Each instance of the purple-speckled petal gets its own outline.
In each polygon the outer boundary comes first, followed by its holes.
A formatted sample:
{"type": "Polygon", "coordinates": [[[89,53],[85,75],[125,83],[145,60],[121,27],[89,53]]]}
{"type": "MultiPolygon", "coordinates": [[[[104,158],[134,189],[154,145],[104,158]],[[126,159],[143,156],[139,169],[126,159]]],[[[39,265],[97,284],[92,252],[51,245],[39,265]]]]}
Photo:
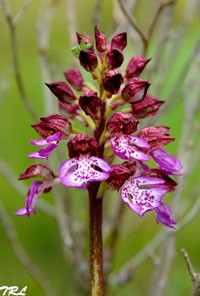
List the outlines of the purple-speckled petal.
{"type": "Polygon", "coordinates": [[[112,170],[111,166],[104,160],[100,158],[93,156],[91,156],[90,159],[91,163],[96,166],[100,168],[105,172],[110,173],[112,170]]]}
{"type": "Polygon", "coordinates": [[[167,227],[174,228],[174,226],[176,223],[175,221],[170,218],[170,217],[172,214],[172,212],[170,208],[167,204],[163,203],[162,207],[156,209],[156,219],[157,223],[161,222],[163,224],[167,226],[167,227]]]}
{"type": "Polygon", "coordinates": [[[89,182],[96,181],[102,181],[107,179],[112,169],[111,168],[105,161],[99,158],[95,157],[91,156],[93,157],[85,157],[73,158],[64,162],[61,166],[60,168],[60,172],[59,176],[62,183],[66,186],[71,187],[75,187],[83,189],[87,189],[86,188],[89,182]],[[100,170],[97,168],[99,168],[103,171],[98,171],[100,170]],[[97,169],[95,167],[96,165],[97,169]]]}
{"type": "Polygon", "coordinates": [[[144,148],[148,148],[149,146],[149,144],[144,140],[138,137],[136,137],[129,135],[123,135],[119,136],[115,136],[110,139],[112,149],[116,155],[123,159],[127,159],[128,160],[132,159],[143,160],[148,160],[149,158],[149,156],[145,153],[137,149],[137,147],[144,148]]]}
{"type": "Polygon", "coordinates": [[[16,216],[20,216],[27,215],[25,216],[29,217],[31,213],[35,213],[34,207],[37,199],[39,195],[44,191],[40,189],[43,184],[43,182],[39,181],[34,181],[30,186],[30,188],[28,194],[26,198],[26,205],[25,207],[20,209],[16,212],[15,213],[16,216]]]}
{"type": "Polygon", "coordinates": [[[168,153],[164,150],[160,148],[161,149],[157,149],[151,152],[151,154],[153,158],[157,164],[160,170],[167,174],[180,175],[180,170],[182,169],[182,165],[180,161],[176,158],[168,153]]]}
{"type": "Polygon", "coordinates": [[[131,179],[126,181],[121,188],[120,193],[122,199],[129,208],[134,211],[139,215],[142,216],[148,211],[154,210],[162,205],[162,199],[163,195],[167,193],[168,190],[163,186],[164,180],[158,178],[143,176],[139,177],[134,177],[131,179]]]}

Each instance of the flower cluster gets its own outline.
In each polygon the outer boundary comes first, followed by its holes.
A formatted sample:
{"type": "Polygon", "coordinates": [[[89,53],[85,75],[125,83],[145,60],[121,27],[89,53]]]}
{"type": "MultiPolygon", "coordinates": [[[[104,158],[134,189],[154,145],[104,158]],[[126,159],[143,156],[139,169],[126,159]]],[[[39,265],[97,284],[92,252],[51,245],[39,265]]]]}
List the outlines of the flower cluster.
{"type": "Polygon", "coordinates": [[[182,166],[179,160],[165,151],[162,147],[174,140],[169,134],[170,130],[167,126],[148,126],[138,131],[139,121],[147,117],[156,115],[163,102],[148,93],[150,83],[138,77],[151,60],[140,56],[134,56],[128,63],[123,74],[118,69],[124,61],[123,51],[127,45],[127,36],[125,32],[115,35],[109,44],[105,35],[95,25],[94,32],[94,42],[90,36],[77,33],[78,46],[73,48],[72,52],[79,60],[82,67],[91,74],[94,84],[86,82],[78,68],[72,68],[64,72],[65,81],[59,81],[45,84],[57,98],[60,113],[41,118],[39,123],[32,126],[41,138],[37,140],[32,140],[31,145],[42,146],[39,150],[30,154],[30,158],[48,159],[53,151],[58,147],[60,141],[67,141],[68,159],[61,164],[59,173],[54,173],[52,169],[46,165],[40,164],[32,165],[21,174],[20,179],[40,177],[42,181],[33,181],[27,194],[25,207],[19,210],[14,214],[28,216],[35,211],[34,207],[37,199],[40,195],[49,191],[55,185],[61,182],[64,186],[88,189],[95,184],[98,194],[103,194],[107,188],[118,191],[122,201],[133,211],[142,216],[149,211],[156,210],[156,221],[160,222],[169,227],[174,227],[175,222],[171,218],[171,208],[162,200],[165,194],[174,190],[177,183],[169,176],[174,175],[179,175],[182,166]],[[81,122],[88,133],[72,128],[72,120],[81,122]],[[155,167],[151,167],[154,160],[155,167]]]}

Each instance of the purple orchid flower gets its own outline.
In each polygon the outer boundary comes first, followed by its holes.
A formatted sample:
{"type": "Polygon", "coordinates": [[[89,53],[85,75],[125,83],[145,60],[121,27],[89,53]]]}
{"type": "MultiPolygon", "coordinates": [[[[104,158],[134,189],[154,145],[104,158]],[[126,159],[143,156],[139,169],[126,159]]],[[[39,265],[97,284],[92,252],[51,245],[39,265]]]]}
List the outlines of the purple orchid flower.
{"type": "Polygon", "coordinates": [[[166,187],[161,185],[163,185],[165,181],[159,178],[145,176],[141,176],[139,177],[134,177],[131,179],[126,181],[123,185],[120,190],[120,194],[123,201],[127,204],[130,209],[134,211],[140,216],[142,216],[148,211],[154,210],[162,205],[162,198],[168,191],[166,187]]]}
{"type": "Polygon", "coordinates": [[[81,157],[77,157],[67,160],[61,165],[60,170],[60,174],[59,176],[61,181],[65,186],[72,187],[78,187],[76,188],[86,189],[89,182],[106,180],[109,176],[112,169],[105,160],[93,156],[87,157],[89,156],[79,156],[81,157]]]}
{"type": "Polygon", "coordinates": [[[170,207],[162,201],[163,196],[170,190],[166,185],[164,180],[160,178],[145,176],[141,176],[139,177],[134,177],[126,181],[123,185],[120,190],[120,195],[123,201],[132,211],[136,212],[139,216],[143,216],[146,212],[150,211],[155,210],[157,215],[156,219],[157,223],[160,222],[169,227],[173,228],[173,225],[176,224],[170,217],[171,213],[170,207]]]}
{"type": "Polygon", "coordinates": [[[110,138],[110,141],[112,149],[116,155],[123,159],[129,160],[133,159],[142,160],[148,160],[149,156],[145,153],[137,149],[138,148],[149,148],[149,144],[144,140],[139,137],[128,135],[123,135],[119,136],[115,136],[110,138]]]}

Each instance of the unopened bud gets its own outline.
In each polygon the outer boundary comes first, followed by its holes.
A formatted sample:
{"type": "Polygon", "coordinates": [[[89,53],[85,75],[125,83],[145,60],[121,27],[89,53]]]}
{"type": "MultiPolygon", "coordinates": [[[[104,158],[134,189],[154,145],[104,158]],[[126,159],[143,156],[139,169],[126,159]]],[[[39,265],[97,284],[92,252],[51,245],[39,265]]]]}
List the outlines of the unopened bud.
{"type": "Polygon", "coordinates": [[[113,114],[113,115],[109,120],[106,127],[110,134],[113,135],[126,134],[130,134],[134,133],[137,129],[137,126],[138,122],[132,115],[123,113],[121,112],[117,112],[113,114]]]}
{"type": "Polygon", "coordinates": [[[103,85],[104,89],[112,94],[113,94],[117,93],[120,87],[122,82],[123,82],[123,78],[121,74],[115,70],[112,70],[107,72],[104,79],[103,80],[103,85]]]}
{"type": "Polygon", "coordinates": [[[54,94],[58,99],[61,102],[65,102],[70,103],[76,99],[76,98],[73,92],[67,83],[63,81],[57,81],[59,82],[47,83],[46,84],[49,88],[54,94]]]}
{"type": "Polygon", "coordinates": [[[125,32],[121,32],[123,33],[120,33],[114,36],[111,41],[111,49],[117,49],[121,51],[127,46],[127,33],[125,32]]]}
{"type": "Polygon", "coordinates": [[[137,118],[139,119],[147,117],[156,115],[160,108],[163,103],[164,105],[164,101],[156,99],[156,98],[148,94],[147,94],[143,100],[137,103],[133,104],[131,104],[132,111],[131,114],[132,114],[137,118]]]}
{"type": "Polygon", "coordinates": [[[98,120],[99,118],[99,111],[101,110],[102,104],[102,100],[100,99],[95,91],[87,91],[85,94],[80,97],[79,102],[80,107],[84,110],[86,114],[91,116],[94,120],[98,120]]]}
{"type": "Polygon", "coordinates": [[[80,63],[83,68],[87,71],[90,72],[94,71],[97,66],[98,62],[96,54],[91,50],[89,49],[87,50],[81,50],[79,57],[80,63]]]}
{"type": "Polygon", "coordinates": [[[109,51],[108,52],[106,56],[106,60],[108,68],[111,70],[115,69],[121,66],[124,60],[124,57],[122,53],[117,49],[113,49],[109,51]]]}
{"type": "Polygon", "coordinates": [[[141,56],[136,56],[132,57],[127,66],[126,71],[126,77],[129,79],[133,77],[139,76],[140,74],[146,66],[147,64],[151,59],[148,59],[141,56]]]}
{"type": "Polygon", "coordinates": [[[75,89],[80,90],[82,89],[83,85],[83,78],[81,72],[80,73],[79,69],[75,68],[72,68],[64,72],[64,74],[66,79],[75,89]]]}
{"type": "Polygon", "coordinates": [[[106,36],[100,32],[97,26],[95,26],[94,31],[95,35],[96,47],[99,52],[101,52],[105,51],[106,47],[106,36]]]}
{"type": "Polygon", "coordinates": [[[136,77],[134,77],[126,84],[122,91],[122,98],[126,101],[130,103],[135,103],[143,100],[146,95],[148,89],[150,85],[150,83],[140,78],[136,77]]]}
{"type": "Polygon", "coordinates": [[[94,138],[89,137],[87,134],[77,134],[73,139],[68,142],[69,156],[71,158],[77,157],[83,154],[89,154],[93,156],[97,155],[97,151],[98,145],[96,139],[94,138]]]}

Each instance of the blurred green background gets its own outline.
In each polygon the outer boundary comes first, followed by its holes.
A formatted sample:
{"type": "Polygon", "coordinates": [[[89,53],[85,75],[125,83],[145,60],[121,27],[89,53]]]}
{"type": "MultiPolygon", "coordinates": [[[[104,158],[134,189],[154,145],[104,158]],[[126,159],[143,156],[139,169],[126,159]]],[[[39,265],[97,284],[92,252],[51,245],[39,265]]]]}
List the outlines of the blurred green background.
{"type": "MultiPolygon", "coordinates": [[[[14,229],[21,244],[32,261],[25,262],[29,267],[33,264],[37,265],[56,291],[56,295],[79,295],[74,289],[74,267],[64,248],[59,231],[59,224],[56,218],[38,209],[37,214],[29,218],[12,216],[14,212],[23,205],[25,195],[21,194],[26,191],[30,182],[18,182],[17,177],[25,168],[34,162],[26,156],[34,150],[29,141],[38,137],[30,125],[35,123],[24,106],[15,81],[12,58],[10,34],[3,10],[1,5],[0,10],[0,117],[1,152],[0,191],[1,204],[0,221],[0,286],[18,286],[22,288],[27,285],[27,295],[34,296],[46,295],[37,280],[33,278],[17,258],[15,252],[21,253],[21,249],[13,251],[16,247],[15,234],[10,234],[10,241],[7,234],[9,229],[14,229]]],[[[177,140],[170,145],[168,151],[176,155],[183,156],[183,163],[187,165],[186,176],[181,184],[182,188],[178,216],[178,221],[187,216],[191,209],[198,209],[199,187],[199,155],[200,141],[199,132],[200,128],[199,117],[200,95],[199,81],[200,77],[200,60],[197,53],[200,36],[200,1],[178,0],[171,7],[171,16],[168,35],[158,51],[158,45],[166,19],[167,26],[167,14],[163,11],[160,15],[146,53],[146,57],[152,57],[150,68],[146,70],[143,76],[152,83],[151,94],[168,102],[156,124],[172,126],[172,135],[177,140]]],[[[114,32],[127,30],[129,43],[125,52],[127,61],[132,55],[142,55],[142,45],[141,41],[129,24],[124,18],[117,1],[85,1],[77,0],[73,2],[74,9],[68,1],[41,1],[35,0],[30,2],[27,9],[16,27],[17,44],[19,56],[20,70],[27,95],[38,116],[44,116],[47,108],[44,104],[44,83],[63,79],[63,72],[75,64],[70,48],[75,45],[74,40],[70,33],[69,18],[70,14],[74,17],[75,31],[91,34],[96,21],[103,33],[111,37],[114,32]],[[46,57],[51,80],[41,70],[41,65],[39,60],[38,35],[37,25],[43,20],[53,6],[51,25],[48,29],[50,34],[46,57]]],[[[200,214],[195,214],[189,223],[176,233],[176,254],[168,282],[164,291],[164,296],[183,295],[189,295],[192,288],[192,282],[180,249],[185,248],[189,254],[196,271],[200,272],[200,243],[199,234],[200,214]]],[[[156,224],[154,214],[150,214],[141,219],[127,210],[119,226],[120,230],[119,242],[117,246],[112,272],[116,271],[127,261],[138,253],[141,249],[159,231],[165,231],[163,226],[156,224]]],[[[134,278],[124,286],[111,290],[109,295],[123,296],[132,295],[149,295],[149,289],[152,280],[154,264],[153,260],[159,253],[159,248],[155,248],[155,254],[151,254],[134,270],[134,278]]],[[[132,15],[137,23],[143,31],[147,32],[160,1],[150,0],[139,0],[135,6],[132,15]]],[[[87,223],[87,201],[80,195],[72,191],[73,198],[72,203],[73,218],[80,223],[87,223]]],[[[16,15],[24,1],[9,1],[12,15],[16,15]]],[[[55,200],[51,193],[42,197],[47,201],[54,213],[55,200]]],[[[117,198],[117,193],[112,193],[107,205],[111,207],[113,200],[117,198]]],[[[53,108],[56,108],[56,100],[52,100],[53,108]]],[[[167,201],[172,205],[171,197],[167,197],[167,201]]],[[[124,1],[125,5],[130,5],[131,1],[124,1]]],[[[85,76],[89,79],[89,75],[83,72],[85,76]]],[[[69,201],[66,196],[66,207],[69,201]]],[[[108,212],[109,208],[104,209],[108,212]]]]}

